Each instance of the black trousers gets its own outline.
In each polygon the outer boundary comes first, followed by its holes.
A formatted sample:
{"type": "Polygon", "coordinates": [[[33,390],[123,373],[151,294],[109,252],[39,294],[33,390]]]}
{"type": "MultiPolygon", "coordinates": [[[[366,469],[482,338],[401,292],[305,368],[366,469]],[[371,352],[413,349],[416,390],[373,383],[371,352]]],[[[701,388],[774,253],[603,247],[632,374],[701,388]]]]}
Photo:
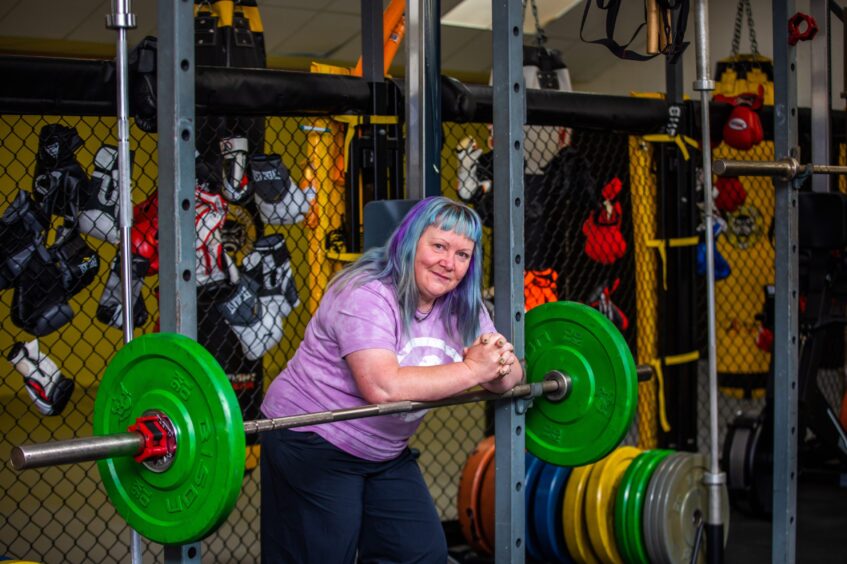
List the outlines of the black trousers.
{"type": "Polygon", "coordinates": [[[261,434],[261,537],[262,563],[288,563],[339,564],[354,563],[430,563],[444,564],[447,560],[446,538],[432,499],[416,461],[408,448],[394,460],[379,462],[362,460],[335,447],[314,433],[280,430],[261,434]]]}

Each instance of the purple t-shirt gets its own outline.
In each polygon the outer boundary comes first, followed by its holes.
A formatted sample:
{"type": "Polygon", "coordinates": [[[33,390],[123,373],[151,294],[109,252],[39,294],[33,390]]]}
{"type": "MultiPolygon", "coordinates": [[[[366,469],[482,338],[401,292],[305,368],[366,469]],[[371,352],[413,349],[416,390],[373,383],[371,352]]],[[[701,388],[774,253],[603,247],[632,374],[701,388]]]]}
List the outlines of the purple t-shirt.
{"type": "MultiPolygon", "coordinates": [[[[462,361],[463,344],[458,331],[447,333],[440,317],[442,304],[439,299],[428,316],[418,315],[411,324],[408,336],[404,335],[401,316],[393,288],[381,281],[373,281],[356,288],[347,287],[337,292],[331,289],[323,296],[320,306],[308,325],[301,345],[287,366],[270,385],[261,408],[264,415],[270,418],[355,407],[366,405],[344,356],[354,352],[367,349],[386,349],[396,353],[399,366],[430,366],[462,361]]],[[[372,461],[390,460],[400,454],[418,426],[425,412],[417,411],[296,428],[295,431],[313,431],[335,446],[355,456],[372,461]]],[[[494,332],[494,326],[485,308],[480,309],[480,332],[494,332]]]]}

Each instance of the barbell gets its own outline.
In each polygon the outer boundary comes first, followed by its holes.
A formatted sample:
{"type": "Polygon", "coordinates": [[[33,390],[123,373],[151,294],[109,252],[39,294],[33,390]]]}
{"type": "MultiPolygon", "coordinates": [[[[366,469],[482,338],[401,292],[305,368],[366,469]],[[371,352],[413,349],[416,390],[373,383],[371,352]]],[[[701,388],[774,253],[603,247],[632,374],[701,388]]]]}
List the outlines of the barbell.
{"type": "Polygon", "coordinates": [[[597,310],[576,302],[555,302],[536,307],[526,314],[526,382],[502,394],[476,390],[435,401],[402,401],[243,422],[238,401],[228,377],[212,354],[192,339],[177,334],[155,333],[138,337],[119,350],[106,368],[94,403],[93,436],[14,447],[10,463],[17,470],[96,460],[109,499],[126,522],[146,538],[164,544],[186,544],[206,537],[226,519],[238,498],[244,474],[246,434],[376,416],[387,416],[438,407],[484,401],[520,398],[532,400],[525,417],[526,448],[542,460],[564,466],[578,466],[599,460],[618,445],[630,427],[635,412],[638,379],[649,375],[650,367],[636,367],[628,346],[617,328],[597,310]]]}

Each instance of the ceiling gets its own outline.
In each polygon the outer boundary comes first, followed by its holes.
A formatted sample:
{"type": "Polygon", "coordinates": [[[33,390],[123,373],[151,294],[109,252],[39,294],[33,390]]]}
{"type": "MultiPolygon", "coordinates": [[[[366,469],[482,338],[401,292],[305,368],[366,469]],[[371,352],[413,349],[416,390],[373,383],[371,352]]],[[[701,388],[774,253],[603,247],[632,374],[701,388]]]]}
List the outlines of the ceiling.
{"type": "MultiPolygon", "coordinates": [[[[258,0],[270,66],[280,68],[306,68],[310,61],[353,66],[361,51],[359,0],[258,0]]],[[[111,11],[111,0],[3,0],[0,4],[0,51],[57,55],[110,57],[114,54],[115,32],[105,28],[104,16],[111,11]]],[[[547,46],[561,51],[574,83],[588,83],[617,61],[604,47],[582,42],[579,37],[584,4],[581,3],[557,20],[546,24],[547,46]]],[[[486,81],[491,67],[491,31],[442,26],[442,72],[469,81],[486,81]]],[[[137,0],[131,4],[137,19],[137,28],[128,32],[128,41],[131,47],[146,35],[156,35],[156,0],[137,0]]],[[[643,20],[643,2],[623,2],[618,22],[639,22],[643,20]]],[[[585,37],[597,38],[604,34],[605,24],[595,7],[586,25],[585,37]]],[[[454,7],[460,0],[441,0],[442,15],[454,7]]],[[[629,37],[635,29],[636,23],[631,29],[621,30],[619,37],[629,37]]],[[[401,67],[404,59],[401,52],[395,60],[401,67]]],[[[535,42],[535,36],[526,36],[525,42],[535,42]]]]}

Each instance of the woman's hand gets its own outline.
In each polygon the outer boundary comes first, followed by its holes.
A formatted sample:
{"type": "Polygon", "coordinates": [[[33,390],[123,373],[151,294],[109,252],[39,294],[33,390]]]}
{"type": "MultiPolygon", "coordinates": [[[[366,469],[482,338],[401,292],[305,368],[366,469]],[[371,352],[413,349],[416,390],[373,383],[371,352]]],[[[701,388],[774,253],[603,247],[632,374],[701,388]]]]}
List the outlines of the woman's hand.
{"type": "Polygon", "coordinates": [[[512,388],[523,379],[523,373],[521,365],[514,353],[514,346],[498,333],[484,333],[478,337],[476,341],[464,349],[464,362],[476,376],[480,385],[487,390],[498,393],[504,392],[512,388]]]}

